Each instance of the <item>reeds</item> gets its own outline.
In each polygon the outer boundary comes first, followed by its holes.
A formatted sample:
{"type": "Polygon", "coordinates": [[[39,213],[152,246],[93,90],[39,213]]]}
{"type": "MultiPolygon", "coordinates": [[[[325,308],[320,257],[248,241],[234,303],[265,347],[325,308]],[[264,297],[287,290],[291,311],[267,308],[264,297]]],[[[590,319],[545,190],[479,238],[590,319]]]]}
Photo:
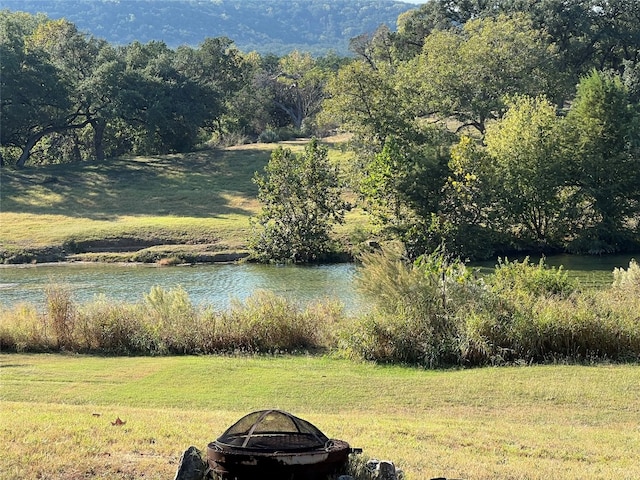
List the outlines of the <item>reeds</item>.
{"type": "Polygon", "coordinates": [[[75,304],[71,289],[63,285],[51,285],[46,289],[45,307],[40,311],[33,305],[19,305],[10,309],[0,309],[0,350],[22,352],[65,351],[122,355],[142,355],[305,352],[332,351],[348,357],[379,362],[414,364],[431,368],[454,365],[471,366],[492,364],[573,361],[640,361],[640,268],[633,260],[627,269],[616,269],[612,286],[608,289],[580,291],[562,270],[527,262],[500,262],[493,276],[477,277],[461,263],[436,253],[410,265],[391,251],[365,255],[359,283],[374,305],[370,312],[354,318],[346,316],[340,304],[329,300],[304,307],[268,292],[258,292],[244,301],[236,301],[225,311],[192,304],[186,292],[180,288],[166,290],[155,287],[137,304],[117,304],[103,297],[82,305],[75,304]]]}
{"type": "Polygon", "coordinates": [[[244,352],[251,353],[269,353],[319,350],[331,346],[326,342],[333,342],[333,328],[342,314],[342,308],[339,304],[311,305],[304,308],[270,293],[260,291],[243,302],[235,301],[229,311],[217,311],[210,307],[197,307],[192,304],[186,292],[181,288],[166,290],[155,286],[138,304],[119,304],[102,297],[83,305],[76,305],[68,288],[59,284],[47,287],[46,310],[39,314],[34,306],[24,305],[0,312],[0,347],[4,351],[66,351],[122,355],[202,354],[244,352]]]}
{"type": "Polygon", "coordinates": [[[632,260],[628,270],[616,269],[614,284],[609,289],[581,291],[562,269],[549,268],[542,262],[533,265],[526,259],[521,262],[500,261],[494,274],[483,278],[472,275],[460,262],[449,260],[437,252],[413,264],[405,262],[394,251],[365,255],[364,272],[359,281],[376,306],[371,314],[361,318],[347,329],[340,347],[350,356],[382,362],[419,364],[424,366],[471,365],[567,361],[638,361],[640,356],[640,269],[632,260]]]}

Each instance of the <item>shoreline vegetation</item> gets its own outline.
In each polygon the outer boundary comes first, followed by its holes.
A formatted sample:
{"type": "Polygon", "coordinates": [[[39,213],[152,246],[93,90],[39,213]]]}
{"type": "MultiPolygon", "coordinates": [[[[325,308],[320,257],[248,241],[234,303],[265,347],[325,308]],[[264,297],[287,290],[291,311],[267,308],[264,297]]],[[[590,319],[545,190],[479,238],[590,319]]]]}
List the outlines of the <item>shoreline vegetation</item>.
{"type": "Polygon", "coordinates": [[[640,359],[640,267],[633,259],[627,268],[614,269],[614,282],[609,288],[583,289],[562,269],[528,261],[500,261],[492,275],[478,277],[461,262],[452,260],[437,252],[408,265],[397,251],[386,249],[361,256],[363,264],[356,283],[369,301],[368,311],[347,314],[340,303],[329,299],[303,306],[268,292],[257,292],[244,301],[236,301],[227,310],[217,310],[210,306],[193,304],[184,290],[153,287],[139,302],[115,304],[102,297],[84,304],[74,303],[70,287],[54,283],[46,288],[44,306],[22,304],[0,310],[0,350],[6,352],[61,352],[108,355],[134,355],[271,354],[294,353],[329,354],[360,361],[438,368],[566,362],[585,363],[614,362],[636,362],[640,359]]]}

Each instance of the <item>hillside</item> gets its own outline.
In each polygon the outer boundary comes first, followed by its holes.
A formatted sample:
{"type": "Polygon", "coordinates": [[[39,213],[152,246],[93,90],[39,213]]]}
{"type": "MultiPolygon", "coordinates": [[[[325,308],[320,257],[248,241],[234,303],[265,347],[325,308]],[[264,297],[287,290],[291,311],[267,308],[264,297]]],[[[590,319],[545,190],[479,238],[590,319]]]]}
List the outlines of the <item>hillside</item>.
{"type": "Polygon", "coordinates": [[[399,14],[416,7],[415,4],[391,0],[271,0],[267,2],[257,0],[6,0],[0,2],[1,8],[32,13],[43,13],[54,19],[63,17],[77,25],[79,29],[115,44],[127,44],[137,40],[143,43],[153,40],[163,41],[172,48],[182,44],[196,46],[207,37],[225,36],[233,40],[242,51],[257,51],[261,53],[285,54],[295,49],[322,55],[330,50],[343,55],[348,53],[348,39],[361,34],[374,31],[382,23],[394,29],[399,14]]]}
{"type": "MultiPolygon", "coordinates": [[[[252,144],[219,150],[208,150],[176,155],[117,158],[104,163],[86,162],[75,164],[50,165],[24,170],[0,169],[0,192],[2,236],[0,240],[0,263],[22,263],[72,260],[153,262],[168,257],[201,262],[226,260],[245,255],[250,228],[250,217],[258,213],[257,190],[251,179],[256,171],[261,172],[277,144],[252,144]]],[[[346,246],[353,231],[362,231],[368,219],[355,207],[347,217],[346,223],[336,228],[336,235],[346,246]]],[[[333,160],[340,161],[346,158],[339,147],[344,138],[334,137],[326,140],[333,160]]],[[[299,140],[280,144],[299,152],[306,142],[299,140]]]]}

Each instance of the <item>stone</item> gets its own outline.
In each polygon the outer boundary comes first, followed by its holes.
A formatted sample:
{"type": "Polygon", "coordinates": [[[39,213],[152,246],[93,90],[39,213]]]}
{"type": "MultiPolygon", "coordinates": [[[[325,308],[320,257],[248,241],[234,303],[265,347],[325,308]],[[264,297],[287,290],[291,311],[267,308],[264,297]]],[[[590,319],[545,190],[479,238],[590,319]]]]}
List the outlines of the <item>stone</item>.
{"type": "Polygon", "coordinates": [[[383,460],[378,463],[376,470],[376,474],[375,478],[378,480],[397,480],[395,465],[389,461],[383,460]]]}
{"type": "Polygon", "coordinates": [[[190,446],[181,456],[180,463],[177,471],[174,480],[205,480],[208,471],[208,467],[205,461],[203,460],[201,451],[194,446],[190,446]]]}

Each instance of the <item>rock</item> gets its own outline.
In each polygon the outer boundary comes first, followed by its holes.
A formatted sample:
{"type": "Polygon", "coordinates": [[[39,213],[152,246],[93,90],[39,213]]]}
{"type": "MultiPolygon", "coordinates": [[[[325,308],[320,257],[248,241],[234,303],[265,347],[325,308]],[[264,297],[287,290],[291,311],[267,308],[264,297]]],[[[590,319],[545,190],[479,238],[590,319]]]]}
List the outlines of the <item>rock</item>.
{"type": "Polygon", "coordinates": [[[395,465],[389,461],[383,460],[378,463],[376,469],[376,473],[375,478],[378,480],[397,480],[395,465]]]}
{"type": "Polygon", "coordinates": [[[366,467],[370,472],[375,473],[380,462],[379,460],[375,459],[371,459],[366,463],[366,467]]]}
{"type": "Polygon", "coordinates": [[[194,446],[190,446],[181,456],[180,463],[174,480],[205,480],[208,471],[208,467],[202,457],[200,450],[194,446]]]}

